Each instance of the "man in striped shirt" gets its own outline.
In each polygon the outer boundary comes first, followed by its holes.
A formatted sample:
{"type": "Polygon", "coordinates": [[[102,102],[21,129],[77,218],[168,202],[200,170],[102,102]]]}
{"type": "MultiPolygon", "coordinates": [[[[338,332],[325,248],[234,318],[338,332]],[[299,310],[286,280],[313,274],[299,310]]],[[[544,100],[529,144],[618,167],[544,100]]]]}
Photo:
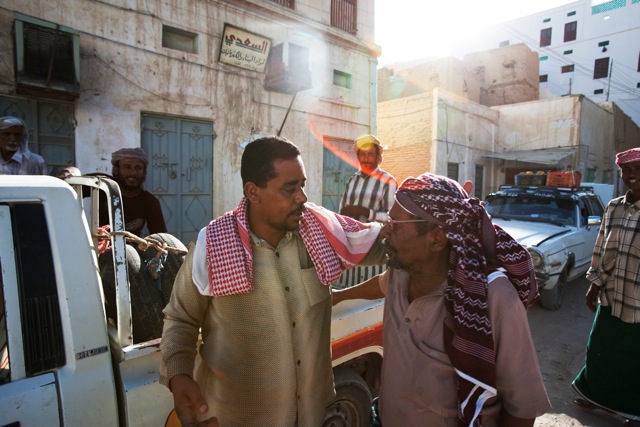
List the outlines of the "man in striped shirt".
{"type": "Polygon", "coordinates": [[[388,211],[393,204],[397,186],[397,182],[394,177],[379,167],[382,160],[382,151],[388,147],[384,146],[375,135],[366,135],[354,140],[354,148],[360,167],[358,171],[349,179],[346,189],[340,201],[340,214],[346,215],[363,222],[371,222],[376,221],[385,223],[388,219],[388,211]]]}

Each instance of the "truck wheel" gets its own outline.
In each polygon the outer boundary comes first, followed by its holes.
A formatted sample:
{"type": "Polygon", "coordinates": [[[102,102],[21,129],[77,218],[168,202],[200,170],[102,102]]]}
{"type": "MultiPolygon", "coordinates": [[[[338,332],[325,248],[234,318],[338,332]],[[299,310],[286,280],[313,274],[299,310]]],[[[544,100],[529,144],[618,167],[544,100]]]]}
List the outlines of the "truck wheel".
{"type": "Polygon", "coordinates": [[[161,293],[154,282],[143,269],[136,272],[129,270],[129,278],[131,302],[131,311],[133,335],[133,342],[135,344],[155,339],[161,337],[163,326],[163,315],[162,311],[165,305],[163,302],[161,293]]]}
{"type": "Polygon", "coordinates": [[[336,397],[329,406],[322,427],[366,427],[370,426],[371,401],[372,397],[368,386],[362,377],[350,368],[344,367],[338,367],[334,369],[334,378],[336,393],[336,397]]]}
{"type": "MultiPolygon", "coordinates": [[[[174,281],[177,274],[184,261],[185,256],[174,252],[169,252],[163,266],[161,281],[161,292],[164,305],[168,303],[171,296],[174,281]]],[[[149,236],[148,237],[166,244],[170,247],[181,249],[185,251],[187,250],[186,246],[178,239],[173,235],[166,233],[157,233],[149,236]]],[[[145,260],[149,260],[157,255],[157,249],[150,247],[142,253],[145,260]]]]}
{"type": "MultiPolygon", "coordinates": [[[[98,263],[103,289],[105,300],[105,308],[107,319],[112,321],[113,325],[117,325],[117,310],[114,265],[112,247],[98,257],[98,263]]],[[[127,269],[129,276],[134,272],[139,272],[141,263],[140,257],[135,248],[130,245],[126,245],[126,255],[127,269]]]]}
{"type": "MultiPolygon", "coordinates": [[[[161,295],[155,284],[142,267],[140,254],[133,245],[126,244],[126,256],[131,306],[131,316],[134,344],[162,337],[163,317],[162,311],[164,307],[161,295]]],[[[114,271],[112,250],[111,249],[100,255],[98,261],[105,298],[105,309],[107,317],[117,327],[117,308],[114,271]]]]}
{"type": "Polygon", "coordinates": [[[555,287],[551,289],[541,289],[541,300],[542,306],[546,309],[554,311],[559,310],[563,302],[564,290],[566,282],[566,274],[563,272],[560,276],[557,283],[555,287]]]}

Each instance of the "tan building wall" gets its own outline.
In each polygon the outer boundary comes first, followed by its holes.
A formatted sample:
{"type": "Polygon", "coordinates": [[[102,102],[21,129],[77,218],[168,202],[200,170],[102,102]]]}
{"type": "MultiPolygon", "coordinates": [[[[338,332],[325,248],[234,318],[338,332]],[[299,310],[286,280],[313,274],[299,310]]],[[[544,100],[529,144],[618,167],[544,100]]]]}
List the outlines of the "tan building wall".
{"type": "Polygon", "coordinates": [[[506,183],[512,183],[514,172],[526,170],[579,170],[585,178],[595,182],[616,183],[615,153],[640,145],[639,128],[614,103],[599,105],[580,95],[538,100],[538,56],[522,44],[466,56],[462,64],[449,60],[401,68],[386,67],[380,71],[379,96],[384,100],[378,103],[378,132],[392,148],[385,155],[383,164],[398,180],[427,171],[447,176],[449,164],[459,167],[458,179],[461,183],[468,179],[484,185],[477,194],[485,195],[506,183]],[[455,83],[460,72],[444,79],[440,73],[449,72],[461,64],[467,72],[462,91],[455,83]],[[453,93],[445,90],[439,84],[454,86],[453,93]],[[483,172],[483,177],[477,177],[475,172],[483,172]],[[393,79],[385,81],[392,71],[393,79]]]}
{"type": "Polygon", "coordinates": [[[433,99],[430,92],[378,103],[378,136],[384,144],[389,145],[390,149],[384,152],[382,168],[390,173],[400,182],[409,176],[416,176],[430,169],[432,160],[431,156],[433,109],[433,99]]]}
{"type": "Polygon", "coordinates": [[[457,165],[459,170],[458,181],[470,180],[475,183],[482,182],[482,187],[475,193],[485,195],[506,183],[507,172],[514,169],[531,170],[576,170],[585,175],[595,173],[594,182],[607,182],[616,175],[612,168],[614,158],[613,135],[613,115],[582,96],[565,97],[489,108],[455,96],[442,90],[435,90],[432,97],[425,94],[380,103],[378,111],[379,135],[392,148],[385,153],[383,167],[399,180],[427,171],[447,176],[449,165],[457,165]],[[556,162],[546,164],[531,160],[541,151],[572,148],[574,152],[556,162]],[[495,153],[524,152],[517,160],[494,158],[495,153]],[[484,171],[482,177],[475,176],[478,169],[484,171]]]}
{"type": "Polygon", "coordinates": [[[539,99],[539,61],[538,54],[530,49],[524,44],[517,44],[496,49],[469,54],[464,57],[463,66],[470,73],[476,84],[470,84],[470,88],[480,86],[479,103],[488,106],[511,104],[530,101],[539,99]]]}
{"type": "Polygon", "coordinates": [[[479,87],[472,88],[468,86],[476,83],[465,68],[462,61],[452,56],[431,61],[414,64],[397,64],[381,68],[378,73],[378,102],[386,101],[397,98],[410,96],[431,91],[436,88],[440,88],[456,95],[477,101],[479,94],[479,87]]]}
{"type": "Polygon", "coordinates": [[[485,167],[484,186],[481,194],[495,182],[491,172],[495,160],[483,157],[495,149],[497,135],[498,113],[491,109],[471,102],[439,89],[432,92],[384,102],[378,103],[378,134],[384,143],[392,147],[384,153],[383,168],[395,176],[400,182],[409,176],[416,176],[425,172],[447,175],[448,163],[458,164],[459,170],[458,179],[461,183],[468,179],[476,182],[476,165],[485,167]]]}

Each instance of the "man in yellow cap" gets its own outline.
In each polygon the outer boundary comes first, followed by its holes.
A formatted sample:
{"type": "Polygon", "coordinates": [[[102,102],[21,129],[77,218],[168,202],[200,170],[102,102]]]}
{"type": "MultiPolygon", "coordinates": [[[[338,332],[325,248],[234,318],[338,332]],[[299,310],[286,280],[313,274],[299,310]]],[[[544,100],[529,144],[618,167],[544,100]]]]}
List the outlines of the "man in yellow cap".
{"type": "Polygon", "coordinates": [[[373,135],[364,135],[354,140],[354,150],[357,156],[360,168],[349,180],[345,191],[341,199],[339,207],[339,213],[364,222],[371,222],[375,221],[384,223],[388,218],[388,211],[393,204],[393,199],[397,186],[397,181],[393,176],[379,167],[382,160],[382,150],[389,148],[382,144],[378,138],[373,135]]]}

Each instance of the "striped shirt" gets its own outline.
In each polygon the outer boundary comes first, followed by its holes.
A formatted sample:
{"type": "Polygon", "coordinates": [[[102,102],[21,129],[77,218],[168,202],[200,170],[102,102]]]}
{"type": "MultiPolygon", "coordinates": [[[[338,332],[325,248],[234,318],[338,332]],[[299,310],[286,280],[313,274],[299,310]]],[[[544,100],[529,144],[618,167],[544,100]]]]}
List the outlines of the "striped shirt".
{"type": "Polygon", "coordinates": [[[587,273],[587,279],[594,284],[602,287],[600,302],[602,306],[611,306],[612,315],[628,323],[640,323],[640,200],[632,204],[626,202],[626,195],[609,201],[595,246],[590,269],[587,273]]]}
{"type": "Polygon", "coordinates": [[[394,202],[394,198],[397,187],[397,182],[393,176],[379,168],[378,168],[369,175],[359,170],[348,180],[346,189],[341,199],[339,207],[340,211],[347,206],[361,206],[369,209],[369,216],[366,218],[357,218],[361,221],[371,221],[386,222],[388,219],[388,212],[391,208],[394,202]]]}

